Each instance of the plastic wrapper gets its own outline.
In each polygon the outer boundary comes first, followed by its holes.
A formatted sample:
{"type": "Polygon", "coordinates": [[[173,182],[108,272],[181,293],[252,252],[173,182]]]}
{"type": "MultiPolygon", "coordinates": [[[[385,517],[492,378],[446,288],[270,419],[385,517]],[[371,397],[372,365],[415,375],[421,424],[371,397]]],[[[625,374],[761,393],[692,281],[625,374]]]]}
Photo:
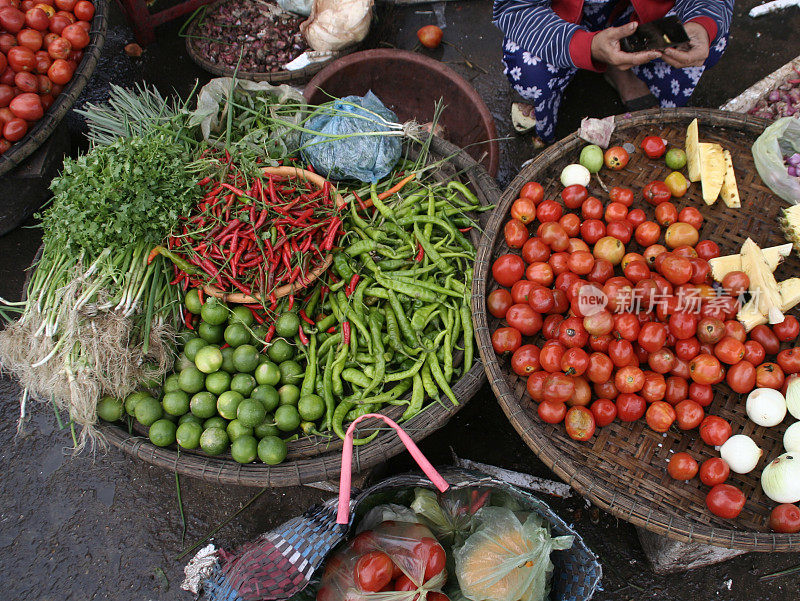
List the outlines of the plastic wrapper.
{"type": "Polygon", "coordinates": [[[309,16],[315,0],[277,0],[277,4],[285,11],[305,16],[309,16]]]}
{"type": "Polygon", "coordinates": [[[800,204],[800,180],[789,176],[784,161],[784,157],[800,151],[800,119],[793,117],[786,117],[776,121],[765,129],[753,145],[752,151],[756,168],[762,180],[774,193],[784,200],[792,204],[800,204]]]}
{"type": "Polygon", "coordinates": [[[314,133],[303,132],[301,140],[303,158],[312,164],[317,172],[332,180],[354,179],[364,182],[374,183],[388,175],[401,156],[401,140],[398,135],[397,116],[382,103],[370,90],[364,97],[350,96],[321,105],[306,122],[304,127],[314,133]],[[375,135],[383,132],[387,135],[375,135]]]}
{"type": "Polygon", "coordinates": [[[390,520],[378,524],[375,528],[362,531],[331,557],[327,561],[315,601],[416,601],[423,598],[432,601],[448,601],[441,591],[447,580],[444,550],[427,527],[419,523],[390,520]]]}
{"type": "Polygon", "coordinates": [[[429,489],[417,488],[411,507],[422,522],[429,527],[439,540],[447,547],[460,546],[475,528],[473,515],[488,503],[491,493],[491,489],[479,488],[462,489],[440,495],[429,489]]]}
{"type": "Polygon", "coordinates": [[[547,596],[554,567],[550,557],[551,551],[569,549],[574,541],[572,536],[551,537],[549,529],[538,514],[530,513],[523,523],[509,507],[485,507],[476,514],[479,525],[476,531],[467,538],[463,546],[455,551],[456,576],[463,596],[472,601],[543,601],[547,596]]]}
{"type": "Polygon", "coordinates": [[[301,24],[300,28],[311,48],[317,51],[337,51],[362,41],[368,33],[371,21],[373,0],[315,0],[308,20],[301,24]]]}

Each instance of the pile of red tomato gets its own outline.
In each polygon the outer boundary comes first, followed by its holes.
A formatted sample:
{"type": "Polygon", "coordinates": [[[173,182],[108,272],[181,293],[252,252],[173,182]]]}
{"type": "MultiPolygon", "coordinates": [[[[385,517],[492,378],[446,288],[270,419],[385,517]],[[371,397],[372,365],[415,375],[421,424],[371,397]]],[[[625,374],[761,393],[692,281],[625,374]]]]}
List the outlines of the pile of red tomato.
{"type": "Polygon", "coordinates": [[[35,122],[39,120],[72,77],[82,58],[84,49],[90,42],[90,24],[95,12],[94,4],[87,0],[0,0],[0,154],[6,152],[12,144],[23,138],[35,122]]]}
{"type": "MultiPolygon", "coordinates": [[[[662,434],[675,425],[682,431],[697,429],[705,444],[719,446],[732,435],[731,425],[722,417],[705,414],[714,396],[714,385],[724,381],[737,393],[745,394],[757,387],[783,388],[787,377],[800,371],[800,349],[781,349],[781,343],[792,341],[800,334],[800,322],[793,316],[774,326],[759,325],[749,332],[736,320],[741,294],[749,288],[749,278],[741,271],[729,273],[720,286],[712,281],[709,260],[721,254],[716,242],[699,238],[703,217],[695,207],[679,210],[670,202],[672,194],[662,181],[650,182],[640,194],[654,208],[655,220],[649,220],[642,209],[634,207],[634,190],[613,187],[606,205],[578,184],[562,189],[560,202],[544,198],[541,184],[527,182],[511,208],[511,218],[504,226],[505,241],[510,250],[493,261],[492,274],[499,287],[487,296],[488,311],[505,322],[491,336],[495,352],[510,356],[510,367],[518,376],[527,378],[527,391],[541,420],[553,424],[564,422],[567,434],[575,440],[588,441],[598,428],[616,421],[631,422],[644,418],[651,429],[662,434]],[[604,307],[584,302],[595,297],[608,300],[604,307]],[[625,247],[635,240],[641,253],[625,247]],[[775,362],[766,359],[777,354],[775,362]]],[[[705,462],[702,467],[686,453],[677,453],[669,463],[669,474],[679,480],[689,480],[699,473],[703,483],[714,487],[706,502],[713,513],[725,517],[736,517],[744,505],[744,494],[727,483],[729,468],[719,457],[705,462]]]]}

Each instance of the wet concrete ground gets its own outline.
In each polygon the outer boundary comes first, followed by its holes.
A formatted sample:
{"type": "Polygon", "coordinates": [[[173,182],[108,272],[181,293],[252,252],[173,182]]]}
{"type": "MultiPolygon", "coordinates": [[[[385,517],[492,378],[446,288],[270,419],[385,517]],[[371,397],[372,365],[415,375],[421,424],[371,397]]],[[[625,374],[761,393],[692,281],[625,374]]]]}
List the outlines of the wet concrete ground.
{"type": "MultiPolygon", "coordinates": [[[[15,437],[19,388],[7,378],[0,381],[0,577],[5,599],[48,601],[102,599],[125,601],[188,599],[189,595],[178,589],[186,559],[176,559],[182,550],[213,530],[252,499],[258,490],[212,484],[181,477],[180,488],[186,527],[184,534],[174,474],[143,464],[113,449],[75,458],[65,454],[71,442],[68,429],[60,429],[52,409],[37,406],[23,436],[15,437]]],[[[558,512],[575,526],[603,561],[605,590],[594,598],[601,600],[671,600],[778,601],[800,598],[800,579],[797,575],[761,582],[759,576],[800,564],[800,554],[769,555],[749,554],[722,564],[679,575],[657,577],[651,572],[633,528],[576,498],[552,503],[558,512]]],[[[445,37],[485,72],[465,66],[461,52],[449,45],[434,54],[468,78],[482,95],[496,119],[499,135],[511,137],[502,143],[500,182],[505,185],[532,154],[528,139],[512,135],[508,110],[514,97],[500,70],[500,33],[489,24],[490,3],[484,0],[444,3],[445,37]]],[[[738,1],[730,47],[718,66],[702,79],[692,102],[700,106],[717,106],[799,53],[800,10],[795,9],[753,21],[745,14],[758,1],[738,1]]],[[[453,451],[463,457],[545,477],[553,477],[521,441],[500,410],[487,385],[444,429],[420,445],[434,463],[447,464],[453,451]]],[[[159,28],[159,40],[139,59],[128,59],[121,48],[133,38],[116,13],[100,66],[84,96],[102,100],[109,82],[123,83],[145,79],[167,93],[174,89],[183,94],[209,77],[191,63],[177,34],[180,23],[159,28]]],[[[268,490],[216,534],[216,541],[229,547],[248,540],[328,495],[310,488],[268,490]]],[[[582,72],[567,92],[558,135],[573,132],[583,115],[602,116],[622,111],[622,106],[599,75],[582,72]]],[[[16,299],[39,240],[38,231],[21,228],[0,238],[0,296],[16,299]]],[[[417,26],[437,21],[429,4],[392,11],[382,8],[369,44],[388,43],[407,50],[415,46],[417,26]]],[[[408,460],[398,456],[382,467],[387,474],[409,469],[408,460]]],[[[76,131],[80,122],[71,118],[70,124],[76,131]]]]}

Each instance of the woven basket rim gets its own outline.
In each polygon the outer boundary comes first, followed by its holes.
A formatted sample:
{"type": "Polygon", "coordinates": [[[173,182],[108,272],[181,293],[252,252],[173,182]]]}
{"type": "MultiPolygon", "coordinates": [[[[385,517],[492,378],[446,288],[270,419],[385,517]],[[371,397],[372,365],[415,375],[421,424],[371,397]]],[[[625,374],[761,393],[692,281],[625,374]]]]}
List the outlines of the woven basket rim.
{"type": "MultiPolygon", "coordinates": [[[[472,293],[472,310],[479,350],[491,386],[505,414],[526,443],[544,464],[579,493],[604,510],[637,526],[682,542],[692,542],[751,551],[800,551],[800,534],[783,534],[713,527],[689,519],[667,514],[648,501],[643,501],[634,495],[624,495],[615,490],[609,496],[603,489],[605,485],[583,464],[562,453],[535,424],[539,423],[526,414],[510,388],[492,346],[485,301],[492,254],[508,210],[522,184],[530,180],[532,174],[586,144],[575,132],[543,151],[519,173],[505,191],[497,208],[490,217],[477,252],[472,293]]],[[[704,108],[680,108],[676,109],[651,109],[616,117],[617,130],[674,121],[697,118],[704,126],[726,126],[759,135],[769,121],[748,115],[704,108]]]]}
{"type": "Polygon", "coordinates": [[[46,141],[73,105],[87,84],[99,61],[100,55],[105,42],[108,22],[108,0],[93,0],[95,7],[95,14],[91,22],[90,43],[84,50],[84,55],[70,82],[43,116],[19,143],[14,144],[8,151],[0,156],[0,177],[18,167],[46,141]]]}

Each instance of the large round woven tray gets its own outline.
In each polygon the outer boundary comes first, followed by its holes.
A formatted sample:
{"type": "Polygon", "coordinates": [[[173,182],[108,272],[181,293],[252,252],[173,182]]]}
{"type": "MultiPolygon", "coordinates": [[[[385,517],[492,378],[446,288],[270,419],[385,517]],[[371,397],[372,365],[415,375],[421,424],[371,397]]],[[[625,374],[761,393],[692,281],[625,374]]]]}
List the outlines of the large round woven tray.
{"type": "MultiPolygon", "coordinates": [[[[748,500],[739,518],[727,521],[712,515],[705,507],[707,488],[696,478],[687,483],[673,481],[665,471],[671,453],[685,450],[699,462],[719,454],[703,442],[696,431],[684,432],[673,429],[663,436],[649,429],[643,419],[633,423],[616,422],[601,429],[586,443],[575,442],[566,435],[563,424],[549,425],[541,421],[525,388],[525,381],[512,373],[508,360],[500,360],[492,349],[491,336],[499,321],[485,311],[486,294],[497,287],[490,275],[491,264],[498,255],[508,252],[501,230],[524,182],[538,180],[545,188],[545,198],[560,198],[559,174],[564,166],[576,161],[585,142],[573,134],[541,153],[511,183],[489,221],[478,251],[473,286],[473,308],[478,344],[490,383],[507,417],[537,456],[562,479],[598,506],[635,525],[674,539],[753,551],[800,551],[800,534],[777,534],[769,532],[768,519],[774,504],[762,493],[759,480],[762,466],[782,452],[782,436],[791,418],[781,426],[767,429],[748,421],[744,408],[744,396],[735,393],[725,384],[715,386],[715,399],[707,410],[732,422],[734,432],[750,435],[765,452],[757,470],[745,476],[733,475],[730,481],[742,489],[748,500]]],[[[743,205],[739,210],[726,208],[721,200],[708,208],[702,201],[698,185],[693,185],[686,197],[672,200],[678,208],[695,205],[705,218],[700,237],[718,242],[723,254],[737,253],[748,235],[762,247],[785,243],[777,227],[777,217],[783,203],[761,182],[754,167],[750,147],[768,122],[756,118],[715,109],[646,110],[618,119],[611,145],[630,142],[637,147],[646,135],[657,135],[682,148],[688,123],[696,117],[700,123],[700,140],[720,143],[732,153],[743,205]]],[[[653,179],[663,179],[669,172],[662,160],[650,160],[639,150],[621,172],[601,171],[606,186],[621,185],[635,190],[638,205],[653,219],[653,208],[639,200],[642,187],[653,179]]],[[[800,260],[794,253],[775,273],[779,281],[800,271],[800,260]]],[[[607,203],[608,196],[593,179],[589,192],[607,203]]],[[[632,241],[631,250],[640,251],[632,241]]]]}
{"type": "MultiPolygon", "coordinates": [[[[101,422],[98,427],[108,442],[139,459],[183,474],[215,482],[260,487],[266,486],[277,487],[293,486],[336,478],[340,469],[342,441],[338,438],[306,437],[288,444],[289,453],[285,462],[273,467],[259,463],[244,465],[235,462],[229,457],[211,457],[199,452],[182,451],[179,455],[176,447],[158,448],[142,435],[143,431],[130,433],[120,425],[101,422]]],[[[435,177],[449,180],[457,177],[474,191],[482,204],[497,204],[501,192],[496,183],[474,159],[448,142],[435,138],[431,145],[429,155],[431,162],[447,158],[437,169],[435,177]]],[[[485,381],[485,371],[479,359],[468,372],[451,387],[461,404],[455,406],[444,396],[438,403],[432,403],[403,426],[414,440],[421,440],[440,428],[469,401],[485,381]]],[[[369,444],[354,448],[354,472],[361,472],[401,452],[405,447],[391,429],[382,429],[380,434],[369,444]]],[[[377,420],[367,420],[358,426],[357,437],[363,437],[384,425],[377,420]]],[[[394,406],[381,412],[397,421],[402,414],[404,406],[394,406]]],[[[456,355],[456,365],[462,359],[456,355]]],[[[477,234],[472,241],[477,244],[477,234]]],[[[408,154],[413,155],[413,147],[408,154]]]]}
{"type": "Polygon", "coordinates": [[[197,30],[199,21],[207,11],[211,11],[228,0],[218,0],[218,1],[201,8],[192,18],[185,35],[187,52],[189,56],[195,63],[208,72],[221,77],[231,77],[235,76],[240,79],[278,83],[305,82],[336,58],[344,55],[354,50],[355,46],[342,50],[325,60],[312,63],[302,69],[292,70],[281,70],[273,72],[253,72],[238,70],[227,66],[212,62],[200,53],[193,41],[198,37],[197,30]]]}
{"type": "Polygon", "coordinates": [[[108,0],[93,0],[95,11],[91,26],[89,46],[85,47],[83,57],[71,80],[44,115],[27,134],[23,139],[11,146],[9,150],[0,156],[0,176],[4,175],[18,166],[36,150],[53,132],[60,122],[76,101],[88,82],[97,65],[106,36],[108,17],[108,0]]]}

